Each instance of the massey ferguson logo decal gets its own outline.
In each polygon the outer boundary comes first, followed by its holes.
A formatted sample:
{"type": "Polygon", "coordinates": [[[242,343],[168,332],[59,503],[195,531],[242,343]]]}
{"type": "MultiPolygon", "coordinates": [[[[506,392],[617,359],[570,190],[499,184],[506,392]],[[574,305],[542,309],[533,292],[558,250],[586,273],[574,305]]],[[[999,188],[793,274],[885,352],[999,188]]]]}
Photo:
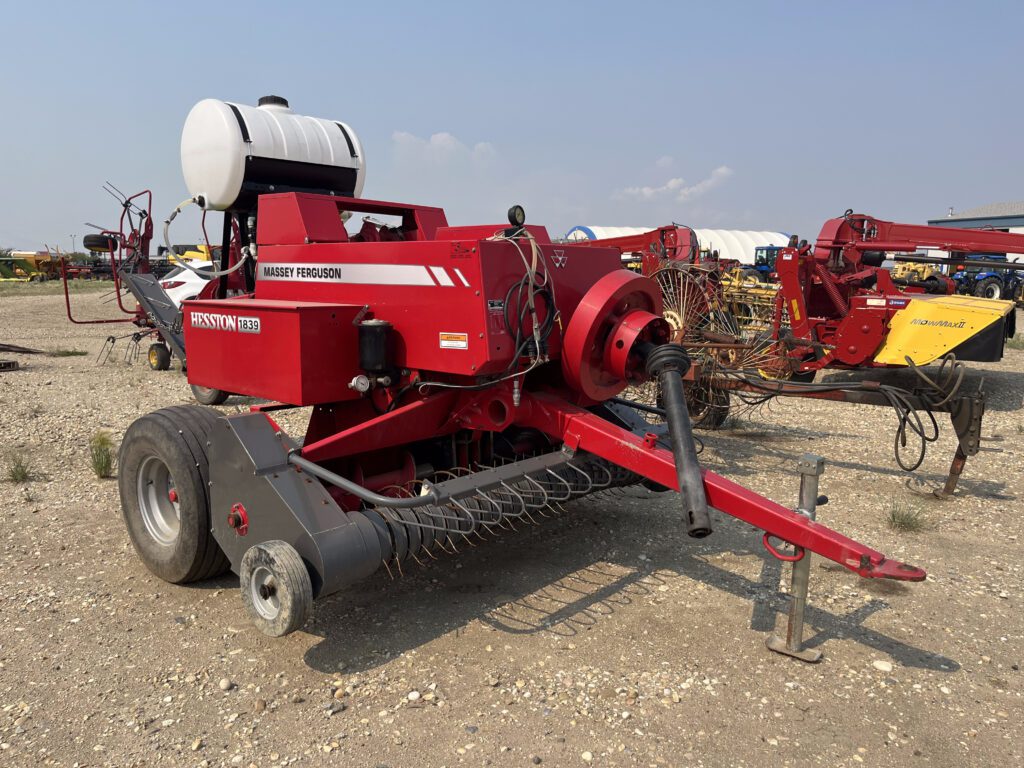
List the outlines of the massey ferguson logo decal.
{"type": "Polygon", "coordinates": [[[260,317],[247,317],[205,312],[191,312],[191,328],[260,334],[260,317]]]}
{"type": "Polygon", "coordinates": [[[553,250],[553,262],[557,268],[565,268],[567,261],[567,256],[564,250],[553,250]]]}

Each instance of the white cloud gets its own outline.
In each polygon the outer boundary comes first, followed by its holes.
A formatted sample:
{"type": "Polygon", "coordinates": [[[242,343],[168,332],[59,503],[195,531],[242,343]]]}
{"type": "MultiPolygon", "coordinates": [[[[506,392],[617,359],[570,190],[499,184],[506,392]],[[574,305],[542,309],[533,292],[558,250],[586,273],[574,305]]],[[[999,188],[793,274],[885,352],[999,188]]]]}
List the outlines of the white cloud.
{"type": "Polygon", "coordinates": [[[723,165],[714,169],[708,177],[692,185],[687,185],[684,179],[680,177],[673,177],[659,187],[643,186],[626,187],[618,195],[619,197],[634,198],[645,200],[651,200],[667,196],[673,197],[676,201],[683,202],[689,201],[699,197],[721,184],[733,174],[732,168],[723,165]]]}
{"type": "Polygon", "coordinates": [[[733,170],[727,166],[719,166],[713,170],[709,177],[692,186],[681,189],[677,196],[677,200],[682,201],[687,201],[700,196],[711,189],[718,186],[734,174],[733,170]]]}
{"type": "Polygon", "coordinates": [[[436,133],[425,139],[405,131],[395,131],[392,136],[396,158],[399,162],[405,162],[435,166],[446,166],[454,164],[467,163],[478,167],[486,165],[496,157],[496,151],[491,143],[479,142],[470,147],[448,132],[436,133]]]}
{"type": "Polygon", "coordinates": [[[465,137],[445,130],[429,135],[397,130],[386,136],[380,162],[371,162],[364,195],[373,199],[395,200],[442,206],[452,224],[501,224],[509,206],[515,203],[525,206],[528,222],[546,226],[552,236],[560,235],[576,224],[648,225],[654,217],[663,223],[677,213],[681,201],[689,201],[686,207],[687,220],[693,219],[697,199],[711,199],[707,192],[723,182],[733,173],[727,166],[718,167],[692,185],[682,178],[682,162],[667,155],[653,161],[661,170],[651,168],[651,159],[639,160],[662,180],[653,185],[619,189],[613,197],[606,192],[615,186],[615,177],[605,170],[583,162],[582,167],[524,161],[515,143],[499,152],[490,141],[468,142],[465,137]]]}

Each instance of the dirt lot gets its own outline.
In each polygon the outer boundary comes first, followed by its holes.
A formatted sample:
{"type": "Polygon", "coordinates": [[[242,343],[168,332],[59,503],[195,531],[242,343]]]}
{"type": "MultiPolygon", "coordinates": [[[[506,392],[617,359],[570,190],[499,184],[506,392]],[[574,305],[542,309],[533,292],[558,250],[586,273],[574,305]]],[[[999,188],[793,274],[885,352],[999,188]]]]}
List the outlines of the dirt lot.
{"type": "MultiPolygon", "coordinates": [[[[576,503],[567,514],[417,569],[394,582],[382,573],[349,592],[322,600],[306,630],[274,642],[249,628],[233,577],[182,588],[152,578],[136,558],[121,522],[116,481],[94,478],[86,443],[101,428],[118,438],[133,419],[154,408],[191,401],[183,375],[122,363],[123,340],[105,366],[94,363],[103,339],[124,326],[72,326],[63,318],[63,299],[48,289],[0,289],[0,341],[44,349],[89,352],[69,357],[11,355],[24,369],[0,375],[0,403],[8,430],[0,453],[28,456],[35,475],[23,485],[0,478],[0,766],[271,765],[407,766],[915,765],[947,766],[1023,764],[1021,498],[1024,487],[1024,351],[1009,351],[1001,365],[975,365],[968,386],[983,378],[990,397],[984,452],[969,462],[956,500],[941,503],[915,492],[890,457],[895,416],[883,408],[789,401],[732,422],[726,431],[706,436],[705,463],[787,505],[796,501],[795,459],[810,449],[830,460],[821,489],[831,497],[819,520],[892,556],[929,569],[928,582],[910,585],[868,582],[817,557],[813,563],[808,637],[826,656],[814,667],[769,653],[762,640],[786,610],[785,572],[764,552],[754,531],[717,514],[715,535],[697,543],[684,536],[673,496],[639,493],[576,503]],[[894,503],[923,512],[928,529],[911,534],[888,529],[885,518],[894,503]]],[[[940,484],[955,446],[948,427],[914,478],[928,488],[940,484]]],[[[110,314],[102,293],[87,289],[78,298],[93,317],[110,314]]]]}

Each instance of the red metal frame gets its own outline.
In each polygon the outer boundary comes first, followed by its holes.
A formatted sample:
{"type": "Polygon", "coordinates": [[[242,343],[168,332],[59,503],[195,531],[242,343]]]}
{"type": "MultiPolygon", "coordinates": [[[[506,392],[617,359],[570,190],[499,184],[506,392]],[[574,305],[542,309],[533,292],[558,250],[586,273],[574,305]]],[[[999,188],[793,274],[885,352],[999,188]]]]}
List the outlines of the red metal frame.
{"type": "MultiPolygon", "coordinates": [[[[989,231],[902,224],[881,220],[867,215],[850,213],[825,223],[812,250],[808,244],[780,250],[775,264],[780,285],[774,319],[774,337],[778,339],[783,326],[782,309],[788,310],[790,331],[798,344],[786,351],[798,370],[809,371],[831,366],[846,367],[884,367],[873,360],[873,356],[884,341],[891,318],[907,305],[908,298],[925,292],[924,287],[897,285],[888,270],[865,260],[865,254],[912,253],[922,248],[934,248],[958,254],[977,252],[1024,252],[1024,235],[989,231]],[[826,347],[832,354],[819,354],[826,347]]],[[[956,292],[953,282],[943,276],[936,276],[947,295],[956,292]]]]}
{"type": "Polygon", "coordinates": [[[639,234],[593,240],[580,240],[573,243],[598,247],[615,247],[625,256],[631,256],[639,260],[641,274],[649,275],[663,265],[665,261],[675,261],[691,264],[700,262],[700,248],[696,233],[686,226],[667,225],[639,234]]]}
{"type": "Polygon", "coordinates": [[[840,255],[854,264],[860,261],[854,254],[866,251],[880,251],[909,253],[924,247],[937,249],[953,253],[1024,253],[1024,235],[997,231],[904,224],[881,220],[865,214],[851,214],[825,222],[819,234],[815,250],[822,249],[830,252],[833,257],[840,255]]]}
{"type": "Polygon", "coordinates": [[[71,307],[66,260],[62,255],[60,259],[67,319],[74,324],[99,324],[125,322],[132,322],[141,327],[147,322],[144,314],[137,309],[129,310],[123,304],[121,297],[120,266],[131,258],[140,257],[140,271],[149,272],[148,256],[153,235],[152,210],[152,192],[147,189],[129,196],[123,201],[118,231],[104,230],[99,234],[111,237],[118,247],[110,255],[115,299],[121,312],[132,317],[91,320],[78,320],[74,318],[71,307]],[[145,215],[139,225],[132,222],[131,207],[139,198],[145,198],[145,215]],[[125,230],[126,222],[133,224],[126,234],[125,230]]]}

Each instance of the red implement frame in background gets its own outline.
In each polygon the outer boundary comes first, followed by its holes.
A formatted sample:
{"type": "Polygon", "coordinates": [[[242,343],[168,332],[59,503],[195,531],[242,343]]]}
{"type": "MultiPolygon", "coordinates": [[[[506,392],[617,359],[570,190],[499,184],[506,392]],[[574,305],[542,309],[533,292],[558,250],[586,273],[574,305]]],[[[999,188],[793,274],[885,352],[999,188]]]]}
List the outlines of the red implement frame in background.
{"type": "Polygon", "coordinates": [[[121,285],[119,272],[122,266],[131,259],[138,257],[140,264],[140,271],[149,272],[148,256],[153,233],[152,214],[152,192],[147,189],[125,198],[123,202],[118,231],[102,230],[99,235],[109,237],[117,246],[110,254],[114,293],[118,307],[121,312],[131,317],[90,320],[78,320],[73,316],[71,307],[66,260],[62,255],[60,259],[67,319],[74,324],[99,324],[125,322],[139,322],[145,319],[135,310],[130,310],[125,307],[121,299],[121,285]],[[145,198],[144,215],[138,226],[131,226],[126,234],[125,230],[126,221],[131,222],[131,207],[138,198],[145,198]]]}

